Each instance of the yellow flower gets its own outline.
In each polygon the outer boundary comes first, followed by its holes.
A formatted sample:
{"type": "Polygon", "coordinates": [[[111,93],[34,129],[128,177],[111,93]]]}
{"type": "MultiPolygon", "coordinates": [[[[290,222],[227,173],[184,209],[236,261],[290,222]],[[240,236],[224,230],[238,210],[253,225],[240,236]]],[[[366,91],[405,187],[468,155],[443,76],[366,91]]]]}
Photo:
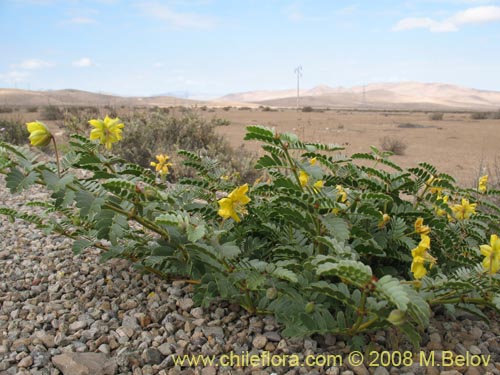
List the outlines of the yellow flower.
{"type": "Polygon", "coordinates": [[[169,173],[169,169],[173,164],[170,162],[168,162],[169,158],[169,156],[162,154],[156,155],[156,157],[159,163],[153,162],[150,163],[151,166],[155,167],[156,172],[163,176],[163,175],[167,175],[169,173]]]}
{"type": "Polygon", "coordinates": [[[336,187],[337,191],[337,199],[338,201],[340,197],[340,202],[345,203],[347,200],[347,194],[341,185],[337,185],[336,187]]]}
{"type": "Polygon", "coordinates": [[[455,205],[452,207],[452,211],[453,211],[456,218],[460,220],[468,219],[468,218],[477,212],[475,210],[477,205],[478,204],[474,203],[473,204],[469,203],[468,199],[462,198],[461,203],[461,205],[455,205]]]}
{"type": "Polygon", "coordinates": [[[313,185],[313,187],[315,192],[319,192],[324,186],[324,182],[323,180],[320,180],[316,181],[313,185]]]}
{"type": "Polygon", "coordinates": [[[47,146],[50,142],[52,138],[52,135],[46,126],[46,125],[38,121],[26,123],[28,130],[30,134],[29,139],[32,146],[40,147],[47,146]]]}
{"type": "Polygon", "coordinates": [[[416,279],[420,279],[426,275],[427,270],[424,266],[426,262],[429,262],[431,266],[436,263],[436,259],[427,252],[430,247],[430,237],[425,234],[421,234],[421,240],[418,246],[411,251],[413,259],[411,266],[411,271],[416,279]]]}
{"type": "Polygon", "coordinates": [[[442,187],[433,187],[432,184],[441,180],[442,179],[437,179],[433,176],[432,176],[426,181],[426,185],[430,187],[429,192],[430,190],[431,194],[441,194],[441,193],[443,189],[442,187]]]}
{"type": "Polygon", "coordinates": [[[478,185],[478,188],[479,192],[483,193],[486,192],[487,189],[488,175],[483,175],[485,176],[480,177],[478,185]]]}
{"type": "Polygon", "coordinates": [[[122,139],[122,134],[121,134],[124,124],[120,122],[120,118],[115,118],[113,119],[107,116],[106,116],[104,120],[98,119],[89,120],[89,124],[95,128],[91,130],[90,139],[93,140],[99,139],[100,143],[105,145],[106,149],[111,150],[113,143],[117,142],[122,139]]]}
{"type": "Polygon", "coordinates": [[[313,167],[317,162],[317,158],[315,157],[310,160],[310,163],[313,167]]]}
{"type": "Polygon", "coordinates": [[[482,264],[485,270],[492,274],[497,273],[500,269],[500,240],[497,235],[491,235],[490,240],[490,245],[481,245],[480,250],[481,254],[485,257],[482,264]]]}
{"type": "Polygon", "coordinates": [[[218,203],[220,207],[218,211],[219,216],[223,217],[225,219],[232,217],[236,222],[240,222],[241,220],[238,214],[243,215],[248,213],[244,206],[252,200],[245,194],[248,192],[248,183],[235,189],[225,198],[220,199],[218,203]]]}
{"type": "Polygon", "coordinates": [[[414,225],[415,231],[417,234],[421,234],[425,235],[429,234],[431,230],[429,226],[423,224],[424,219],[420,217],[415,221],[414,225]]]}
{"type": "Polygon", "coordinates": [[[390,221],[391,217],[386,213],[382,213],[380,210],[380,212],[382,215],[382,220],[378,223],[378,227],[381,228],[382,228],[390,221]]]}
{"type": "Polygon", "coordinates": [[[224,181],[228,181],[230,178],[230,176],[226,175],[224,175],[219,178],[224,181]]]}
{"type": "Polygon", "coordinates": [[[303,187],[307,185],[309,178],[308,174],[303,170],[301,170],[299,174],[299,181],[301,186],[303,187]]]}
{"type": "MultiPolygon", "coordinates": [[[[437,206],[435,206],[436,214],[439,216],[444,216],[448,213],[443,209],[442,209],[437,206]]],[[[440,200],[444,203],[447,203],[449,198],[448,196],[440,197],[439,195],[438,200],[440,200]]]]}

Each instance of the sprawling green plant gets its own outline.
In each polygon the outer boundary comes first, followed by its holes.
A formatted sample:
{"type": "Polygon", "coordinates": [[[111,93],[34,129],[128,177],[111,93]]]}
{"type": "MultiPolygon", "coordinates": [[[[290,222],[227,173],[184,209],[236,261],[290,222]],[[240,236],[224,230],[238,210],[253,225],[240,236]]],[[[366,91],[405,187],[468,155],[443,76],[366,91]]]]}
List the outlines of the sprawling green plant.
{"type": "Polygon", "coordinates": [[[284,335],[299,336],[327,332],[354,337],[360,333],[395,325],[418,346],[420,330],[428,324],[431,307],[438,305],[461,308],[485,318],[484,307],[500,310],[500,241],[495,234],[500,232],[500,209],[487,199],[500,192],[488,188],[486,175],[482,178],[477,189],[460,189],[452,178],[425,162],[405,171],[390,160],[391,153],[372,148],[371,152],[344,157],[339,146],[301,142],[294,134],[281,134],[263,127],[249,126],[245,139],[261,141],[266,154],[259,159],[255,167],[264,173],[252,186],[234,184],[217,162],[187,151],[178,151],[184,158],[183,166],[198,171],[197,177],[183,179],[173,186],[164,180],[171,164],[165,155],[154,161],[155,171],[123,160],[107,150],[121,137],[120,121],[110,120],[92,123],[100,132],[94,141],[80,135],[72,135],[68,152],[56,163],[39,162],[38,155],[27,149],[5,143],[0,144],[0,169],[11,192],[16,193],[35,184],[43,185],[50,193],[50,199],[25,203],[44,208],[45,212],[40,215],[22,213],[13,208],[1,207],[0,213],[31,222],[48,232],[56,232],[73,239],[75,253],[94,246],[102,249],[102,258],[122,257],[132,261],[140,268],[167,278],[182,278],[196,285],[194,298],[202,306],[219,297],[236,302],[252,313],[273,313],[284,326],[284,335]]]}

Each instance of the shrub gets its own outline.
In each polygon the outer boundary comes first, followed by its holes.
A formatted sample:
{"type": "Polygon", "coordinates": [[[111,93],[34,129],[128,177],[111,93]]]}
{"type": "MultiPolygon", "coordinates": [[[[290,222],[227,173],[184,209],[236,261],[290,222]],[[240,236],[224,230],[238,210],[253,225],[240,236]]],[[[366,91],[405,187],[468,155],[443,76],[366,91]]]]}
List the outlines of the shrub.
{"type": "Polygon", "coordinates": [[[230,111],[232,107],[230,106],[226,106],[222,108],[224,111],[230,111]]]}
{"type": "Polygon", "coordinates": [[[371,152],[341,157],[342,147],[302,142],[294,134],[278,133],[263,127],[249,125],[245,139],[262,142],[266,153],[256,163],[256,169],[268,171],[269,179],[252,184],[238,185],[226,177],[216,163],[193,152],[179,150],[184,162],[174,168],[193,168],[197,175],[170,185],[149,169],[125,161],[101,150],[102,146],[81,136],[72,136],[69,149],[58,168],[52,163],[40,162],[35,154],[25,148],[4,144],[0,148],[0,172],[6,174],[6,184],[12,193],[20,192],[37,182],[52,193],[47,200],[25,203],[47,209],[42,215],[28,214],[11,207],[0,207],[0,214],[30,222],[45,230],[70,237],[76,254],[94,246],[100,248],[104,259],[115,257],[130,259],[141,270],[155,273],[163,277],[183,277],[194,285],[194,302],[207,306],[219,297],[239,304],[250,313],[273,314],[284,328],[283,335],[296,336],[331,333],[360,341],[362,334],[392,326],[406,334],[414,345],[418,346],[423,328],[429,324],[432,307],[446,306],[449,310],[462,309],[487,320],[484,308],[500,311],[500,248],[495,235],[500,233],[500,208],[489,203],[489,198],[500,194],[492,189],[461,189],[450,176],[425,162],[406,170],[389,160],[390,155],[373,147],[371,152]],[[55,218],[50,212],[62,213],[55,218]]]}
{"type": "Polygon", "coordinates": [[[14,109],[11,107],[4,106],[0,106],[0,113],[13,113],[14,109]]]}
{"type": "Polygon", "coordinates": [[[302,108],[302,112],[312,112],[315,110],[310,106],[306,106],[302,108]]]}
{"type": "Polygon", "coordinates": [[[27,144],[29,134],[26,128],[25,124],[19,121],[7,120],[0,120],[0,141],[7,142],[18,145],[27,144]]]}
{"type": "Polygon", "coordinates": [[[34,113],[38,112],[38,108],[37,106],[33,106],[31,107],[27,107],[26,112],[30,113],[34,113]]]}
{"type": "Polygon", "coordinates": [[[444,114],[441,112],[434,112],[429,115],[429,119],[435,121],[439,121],[443,120],[444,114]]]}
{"type": "Polygon", "coordinates": [[[500,110],[497,111],[492,113],[491,115],[491,119],[500,119],[500,110]]]}
{"type": "Polygon", "coordinates": [[[252,109],[252,108],[245,106],[241,107],[239,107],[238,110],[245,111],[251,111],[252,109]]]}
{"type": "MultiPolygon", "coordinates": [[[[127,131],[124,135],[123,141],[118,144],[116,148],[117,154],[129,161],[147,168],[159,153],[173,155],[174,161],[177,162],[175,154],[178,149],[193,151],[210,158],[215,158],[232,173],[238,173],[244,181],[253,181],[256,175],[251,167],[254,156],[242,149],[235,151],[223,137],[215,132],[215,127],[219,125],[219,121],[208,121],[191,111],[184,114],[180,117],[170,116],[160,112],[142,115],[138,115],[125,119],[127,123],[127,131]]],[[[193,170],[176,168],[169,178],[173,180],[178,178],[192,175],[193,170]]],[[[225,124],[227,120],[219,119],[225,124]]]]}
{"type": "Polygon", "coordinates": [[[381,148],[385,151],[389,151],[396,155],[404,155],[404,153],[407,147],[403,140],[396,138],[385,136],[387,137],[383,137],[380,141],[381,148]]]}
{"type": "Polygon", "coordinates": [[[42,119],[45,120],[51,121],[62,120],[64,119],[64,114],[62,110],[58,107],[53,105],[50,105],[43,107],[42,114],[42,119]]]}
{"type": "Polygon", "coordinates": [[[488,119],[489,115],[487,112],[472,112],[470,118],[476,120],[481,120],[488,119]]]}
{"type": "Polygon", "coordinates": [[[211,123],[215,126],[228,126],[232,123],[229,120],[225,119],[217,118],[215,118],[211,120],[211,123]]]}

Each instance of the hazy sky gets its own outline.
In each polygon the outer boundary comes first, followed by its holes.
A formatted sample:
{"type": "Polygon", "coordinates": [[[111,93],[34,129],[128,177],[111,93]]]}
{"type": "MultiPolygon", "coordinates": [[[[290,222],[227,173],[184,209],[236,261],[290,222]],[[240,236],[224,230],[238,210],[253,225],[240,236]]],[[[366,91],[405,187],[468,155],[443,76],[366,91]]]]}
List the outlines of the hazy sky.
{"type": "Polygon", "coordinates": [[[361,1],[295,0],[0,0],[0,87],[43,89],[72,88],[129,95],[146,95],[187,91],[193,94],[209,94],[215,96],[231,92],[291,88],[295,86],[294,68],[300,64],[303,68],[302,86],[309,88],[321,84],[333,86],[352,86],[374,82],[403,81],[442,82],[483,89],[500,90],[500,1],[474,0],[369,0],[361,1]]]}

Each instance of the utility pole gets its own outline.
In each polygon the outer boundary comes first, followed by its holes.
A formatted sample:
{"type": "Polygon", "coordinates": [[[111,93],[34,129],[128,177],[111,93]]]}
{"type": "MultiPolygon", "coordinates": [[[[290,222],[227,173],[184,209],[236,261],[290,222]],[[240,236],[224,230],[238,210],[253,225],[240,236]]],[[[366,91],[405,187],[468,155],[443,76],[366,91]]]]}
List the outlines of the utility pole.
{"type": "Polygon", "coordinates": [[[302,66],[300,65],[296,67],[294,71],[297,76],[297,102],[296,106],[297,108],[297,112],[299,109],[300,91],[300,77],[302,77],[302,66]]]}

